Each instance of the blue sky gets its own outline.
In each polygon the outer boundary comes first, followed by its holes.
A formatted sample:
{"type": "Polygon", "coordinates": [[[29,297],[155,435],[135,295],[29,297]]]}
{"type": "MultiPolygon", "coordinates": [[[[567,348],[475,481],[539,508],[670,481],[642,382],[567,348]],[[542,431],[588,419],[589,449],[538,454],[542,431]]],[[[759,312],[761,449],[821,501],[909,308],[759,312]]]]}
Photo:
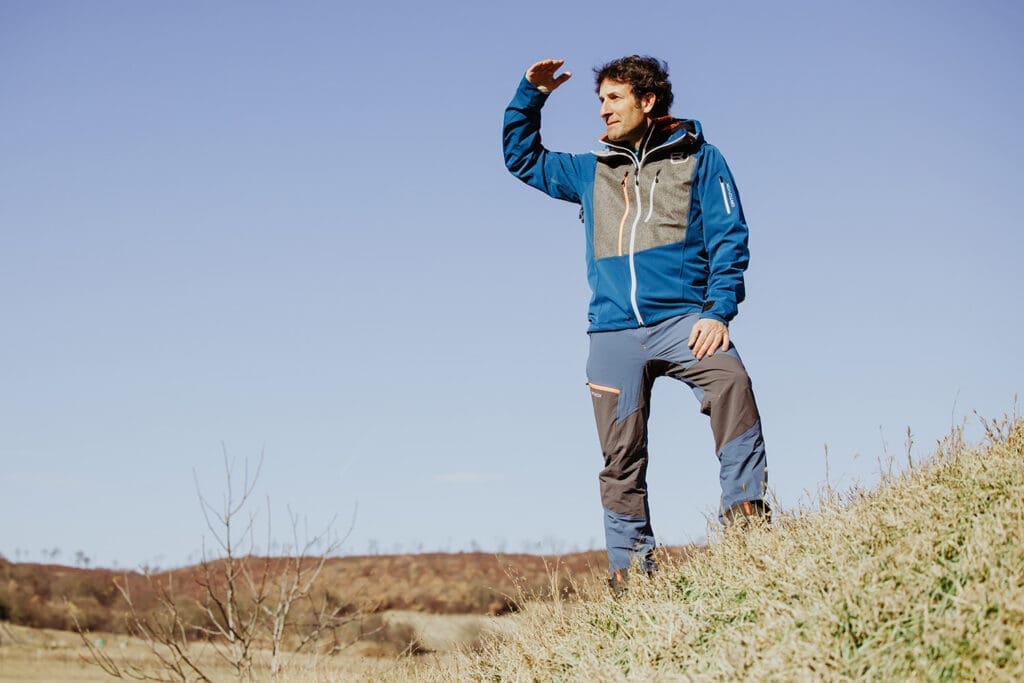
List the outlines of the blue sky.
{"type": "MultiPolygon", "coordinates": [[[[886,452],[901,456],[908,424],[922,458],[954,422],[1007,412],[1024,386],[1021,239],[1024,8],[1012,2],[686,3],[624,15],[622,3],[518,3],[514,7],[440,3],[176,3],[0,2],[0,278],[0,552],[12,559],[41,559],[43,548],[59,548],[65,563],[80,549],[100,566],[175,565],[196,560],[204,534],[192,471],[212,498],[221,495],[222,449],[239,462],[266,454],[258,494],[270,498],[281,539],[286,504],[318,526],[337,516],[342,531],[359,508],[343,553],[471,549],[561,551],[603,546],[596,476],[601,462],[585,380],[587,299],[582,232],[573,206],[548,199],[507,175],[499,151],[501,115],[527,65],[544,57],[563,57],[575,75],[545,108],[544,142],[567,152],[592,150],[601,131],[590,68],[625,53],[653,54],[669,62],[676,95],[673,114],[699,119],[735,173],[752,233],[748,296],[731,330],[755,382],[768,446],[771,485],[782,506],[795,507],[824,482],[824,443],[829,445],[832,483],[873,482],[886,452]]],[[[717,466],[706,421],[686,388],[664,379],[655,386],[651,433],[651,501],[655,530],[663,543],[700,541],[717,503],[717,466]]]]}

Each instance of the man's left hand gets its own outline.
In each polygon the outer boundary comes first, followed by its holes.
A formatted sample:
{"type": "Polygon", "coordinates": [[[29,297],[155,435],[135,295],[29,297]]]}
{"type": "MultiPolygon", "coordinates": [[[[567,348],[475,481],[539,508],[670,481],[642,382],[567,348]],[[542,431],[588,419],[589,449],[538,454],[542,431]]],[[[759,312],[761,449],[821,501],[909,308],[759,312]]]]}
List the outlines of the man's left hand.
{"type": "Polygon", "coordinates": [[[711,356],[719,350],[728,351],[730,344],[728,329],[727,325],[717,320],[709,318],[702,318],[694,325],[689,336],[688,345],[696,359],[700,360],[706,356],[711,356]]]}

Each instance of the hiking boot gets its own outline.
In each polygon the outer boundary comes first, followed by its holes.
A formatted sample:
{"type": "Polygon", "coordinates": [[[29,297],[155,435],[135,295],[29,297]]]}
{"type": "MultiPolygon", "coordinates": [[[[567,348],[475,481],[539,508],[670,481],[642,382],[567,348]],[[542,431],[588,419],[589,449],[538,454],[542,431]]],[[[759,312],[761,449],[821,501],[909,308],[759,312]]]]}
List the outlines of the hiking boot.
{"type": "Polygon", "coordinates": [[[771,512],[769,507],[763,500],[755,500],[751,501],[744,501],[732,506],[723,515],[723,522],[726,528],[734,528],[745,531],[755,528],[767,528],[771,523],[771,512]]]}
{"type": "MultiPolygon", "coordinates": [[[[629,580],[629,569],[616,569],[607,582],[613,598],[618,599],[624,595],[627,591],[629,580]]],[[[650,580],[658,569],[657,564],[651,561],[648,568],[640,567],[641,574],[650,580]]]]}
{"type": "Polygon", "coordinates": [[[609,588],[614,599],[618,599],[624,595],[627,589],[628,579],[628,569],[619,569],[614,571],[613,575],[608,580],[609,588]]]}

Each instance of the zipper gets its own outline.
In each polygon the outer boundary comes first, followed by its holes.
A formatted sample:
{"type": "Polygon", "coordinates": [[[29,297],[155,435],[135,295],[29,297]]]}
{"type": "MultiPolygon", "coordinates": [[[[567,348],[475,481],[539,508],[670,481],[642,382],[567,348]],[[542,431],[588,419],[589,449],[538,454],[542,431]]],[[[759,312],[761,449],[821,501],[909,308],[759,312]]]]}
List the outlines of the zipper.
{"type": "MultiPolygon", "coordinates": [[[[635,153],[622,147],[609,145],[614,151],[607,156],[619,155],[628,157],[632,163],[635,171],[634,180],[634,193],[636,204],[636,215],[631,225],[628,258],[630,275],[630,302],[635,316],[640,326],[644,326],[644,322],[637,303],[637,281],[634,254],[636,231],[642,212],[642,205],[639,184],[640,160],[635,153]]],[[[620,222],[619,237],[619,255],[622,256],[622,241],[624,225],[629,212],[629,196],[627,187],[629,172],[627,171],[623,179],[622,184],[626,208],[620,222]]]]}
{"type": "Polygon", "coordinates": [[[634,189],[637,206],[637,212],[632,225],[631,229],[629,249],[629,264],[631,280],[630,298],[634,313],[640,326],[644,326],[644,322],[639,309],[637,299],[637,291],[638,287],[635,263],[635,245],[636,229],[640,220],[641,208],[641,201],[639,177],[639,163],[635,177],[634,189]]]}
{"type": "Polygon", "coordinates": [[[659,145],[652,149],[644,151],[640,163],[642,164],[646,157],[661,149],[678,144],[692,134],[687,131],[683,136],[674,140],[667,141],[659,145]]]}
{"type": "Polygon", "coordinates": [[[719,176],[720,185],[723,201],[724,207],[727,215],[731,215],[732,210],[730,204],[725,182],[721,176],[719,176]]]}
{"type": "Polygon", "coordinates": [[[620,222],[618,234],[618,254],[620,257],[623,253],[622,244],[624,225],[628,216],[630,207],[629,192],[628,194],[627,184],[629,172],[627,171],[624,176],[621,185],[622,185],[625,207],[620,222]]]}
{"type": "Polygon", "coordinates": [[[661,169],[659,169],[656,174],[654,179],[653,179],[649,195],[649,209],[644,221],[646,224],[651,219],[653,212],[655,190],[659,180],[661,169]]]}
{"type": "MultiPolygon", "coordinates": [[[[626,156],[632,161],[635,170],[634,181],[634,195],[636,203],[636,215],[631,226],[629,247],[630,293],[630,302],[635,316],[640,326],[645,326],[644,320],[640,312],[637,299],[638,283],[635,262],[635,249],[636,231],[642,212],[642,203],[639,178],[644,160],[652,153],[665,147],[677,144],[679,140],[669,141],[650,150],[643,150],[643,146],[649,141],[649,136],[653,133],[651,129],[641,144],[641,156],[626,148],[613,145],[608,146],[615,150],[611,153],[626,156]]],[[[625,187],[629,176],[628,171],[623,178],[623,186],[626,209],[620,222],[619,239],[619,255],[622,255],[622,235],[625,219],[629,212],[629,198],[625,187]]],[[[659,171],[654,177],[649,195],[650,204],[647,215],[644,220],[645,224],[651,218],[653,211],[653,203],[655,190],[658,180],[659,171]]]]}

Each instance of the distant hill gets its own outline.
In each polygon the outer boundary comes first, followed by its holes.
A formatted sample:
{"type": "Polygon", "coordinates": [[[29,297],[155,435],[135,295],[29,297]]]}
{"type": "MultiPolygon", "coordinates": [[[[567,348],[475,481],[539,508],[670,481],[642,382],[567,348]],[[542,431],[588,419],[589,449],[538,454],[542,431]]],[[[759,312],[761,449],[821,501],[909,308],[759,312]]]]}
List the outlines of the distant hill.
{"type": "MultiPolygon", "coordinates": [[[[346,612],[372,613],[396,609],[442,614],[499,614],[515,610],[524,599],[550,597],[553,583],[565,595],[576,592],[578,585],[602,581],[606,563],[605,551],[590,551],[559,556],[481,553],[441,553],[339,557],[328,559],[317,586],[346,612]]],[[[141,573],[102,569],[86,569],[51,564],[13,563],[0,558],[0,620],[26,626],[72,630],[74,626],[68,604],[73,604],[81,624],[92,631],[124,632],[125,605],[114,583],[116,579],[129,587],[135,600],[145,611],[155,603],[151,585],[141,573]]],[[[177,594],[198,600],[197,567],[187,567],[155,574],[160,583],[169,580],[177,594]]],[[[693,550],[679,547],[668,551],[678,557],[685,557],[693,550]]],[[[285,561],[279,558],[268,558],[271,564],[285,561]]]]}

